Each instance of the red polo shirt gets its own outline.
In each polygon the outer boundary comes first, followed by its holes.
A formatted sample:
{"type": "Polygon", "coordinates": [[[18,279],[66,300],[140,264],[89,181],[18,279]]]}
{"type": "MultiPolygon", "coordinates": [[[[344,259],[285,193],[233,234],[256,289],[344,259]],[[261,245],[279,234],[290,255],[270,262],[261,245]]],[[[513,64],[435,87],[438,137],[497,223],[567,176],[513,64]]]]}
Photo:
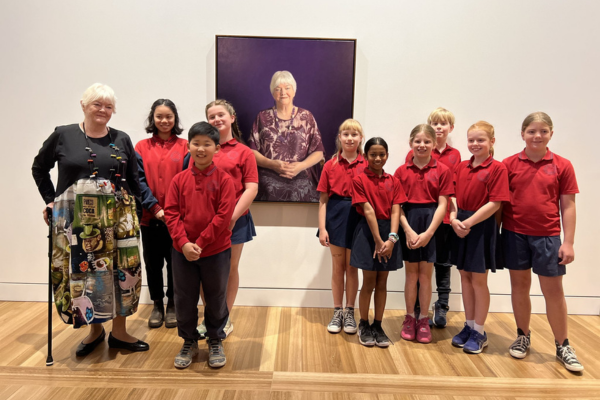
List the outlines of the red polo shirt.
{"type": "Polygon", "coordinates": [[[391,175],[383,172],[381,178],[366,167],[364,172],[356,176],[353,180],[353,186],[352,205],[356,206],[358,213],[364,216],[364,211],[358,204],[367,202],[374,208],[377,219],[383,219],[387,220],[391,219],[391,213],[392,205],[405,203],[407,200],[405,193],[399,181],[391,175]]]}
{"type": "Polygon", "coordinates": [[[539,162],[534,162],[529,159],[524,151],[507,158],[502,162],[507,167],[510,191],[510,203],[505,204],[503,210],[503,228],[517,233],[535,236],[555,236],[561,233],[559,200],[561,195],[579,193],[574,169],[570,161],[553,153],[548,149],[544,157],[539,162]]]}
{"type": "Polygon", "coordinates": [[[449,168],[437,160],[432,156],[429,163],[421,169],[414,164],[412,159],[408,160],[407,163],[399,167],[393,176],[398,179],[407,196],[408,202],[417,204],[438,203],[440,196],[450,196],[454,194],[452,174],[449,168]]]}
{"type": "Polygon", "coordinates": [[[182,253],[182,246],[189,242],[195,242],[202,250],[201,257],[207,257],[221,252],[231,247],[231,232],[228,228],[236,203],[234,184],[231,176],[212,163],[209,167],[202,171],[193,166],[175,176],[169,189],[166,201],[165,212],[166,222],[176,250],[182,253]]]}
{"type": "Polygon", "coordinates": [[[157,212],[164,208],[166,196],[171,182],[175,175],[182,171],[184,158],[188,152],[186,140],[173,135],[169,139],[164,140],[155,135],[150,138],[139,141],[135,147],[136,154],[143,164],[143,169],[140,169],[140,181],[144,206],[141,225],[147,226],[149,222],[157,212]],[[145,187],[149,188],[150,192],[144,191],[145,187]]]}
{"type": "Polygon", "coordinates": [[[501,162],[495,160],[490,155],[482,164],[476,167],[472,167],[473,156],[470,160],[461,162],[454,173],[455,189],[455,196],[457,200],[457,204],[459,208],[467,211],[476,211],[489,202],[503,201],[508,202],[510,198],[508,184],[508,176],[506,168],[501,162]]]}
{"type": "MultiPolygon", "coordinates": [[[[434,148],[432,152],[432,157],[449,168],[452,175],[461,161],[461,156],[459,150],[450,146],[447,143],[445,147],[440,154],[437,148],[434,148]]],[[[447,211],[444,217],[443,223],[449,224],[450,203],[449,201],[447,211]]],[[[413,150],[410,150],[406,158],[406,162],[410,162],[413,158],[413,150]]]]}
{"type": "Polygon", "coordinates": [[[328,160],[324,165],[318,186],[316,191],[327,193],[329,196],[336,195],[344,197],[352,197],[352,182],[353,178],[364,171],[367,165],[362,154],[358,154],[357,158],[351,162],[347,160],[340,155],[338,158],[328,160]]]}
{"type": "MultiPolygon", "coordinates": [[[[245,190],[245,183],[259,183],[256,159],[251,149],[243,144],[239,143],[235,138],[229,141],[221,144],[221,150],[214,155],[213,161],[218,168],[223,170],[229,174],[233,179],[236,195],[236,205],[245,190]]],[[[245,215],[249,212],[247,210],[241,215],[245,215]]],[[[190,163],[193,164],[193,158],[190,163]]]]}

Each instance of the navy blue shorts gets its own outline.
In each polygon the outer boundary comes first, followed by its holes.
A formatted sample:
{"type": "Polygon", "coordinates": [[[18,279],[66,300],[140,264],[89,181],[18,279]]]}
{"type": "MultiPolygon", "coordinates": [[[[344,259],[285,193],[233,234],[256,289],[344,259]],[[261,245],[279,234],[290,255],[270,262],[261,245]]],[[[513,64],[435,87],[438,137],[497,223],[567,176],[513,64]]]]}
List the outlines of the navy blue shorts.
{"type": "MultiPolygon", "coordinates": [[[[437,203],[420,204],[406,203],[402,206],[408,222],[411,228],[418,234],[426,231],[430,225],[437,207],[437,203]]],[[[426,246],[416,249],[408,249],[406,242],[406,238],[403,233],[400,238],[402,249],[402,254],[404,261],[414,263],[422,261],[432,263],[436,261],[436,238],[434,235],[426,246]]]]}
{"type": "MultiPolygon", "coordinates": [[[[351,249],[354,231],[361,217],[353,206],[351,197],[345,197],[334,195],[329,198],[326,209],[326,227],[329,237],[329,243],[342,248],[351,249]]],[[[316,236],[319,237],[319,229],[316,236]]]]}
{"type": "MultiPolygon", "coordinates": [[[[394,271],[403,267],[402,258],[402,252],[401,247],[395,244],[390,259],[386,262],[379,262],[377,257],[373,258],[373,254],[375,251],[375,244],[373,236],[367,222],[366,218],[362,217],[359,222],[355,230],[353,238],[350,265],[356,268],[369,271],[394,271]]],[[[379,232],[382,239],[387,241],[390,231],[390,220],[378,220],[379,232]]]]}
{"type": "Polygon", "coordinates": [[[436,266],[451,267],[452,265],[450,257],[452,243],[453,241],[453,235],[455,235],[452,227],[448,224],[442,222],[436,231],[434,235],[436,250],[436,260],[435,262],[436,266]]]}
{"type": "Polygon", "coordinates": [[[242,215],[236,222],[232,230],[231,243],[232,245],[241,244],[251,241],[256,234],[255,227],[250,210],[246,215],[242,215]]]}
{"type": "MultiPolygon", "coordinates": [[[[454,235],[455,244],[451,256],[452,262],[458,269],[468,272],[485,273],[487,269],[494,272],[498,269],[503,269],[502,263],[497,262],[498,255],[501,253],[501,247],[497,244],[500,238],[498,226],[494,214],[492,216],[472,227],[470,232],[464,239],[454,235]]],[[[473,215],[474,211],[466,211],[459,208],[457,217],[461,222],[473,215]]]]}
{"type": "Polygon", "coordinates": [[[560,235],[554,236],[534,236],[517,233],[503,229],[502,236],[502,241],[503,253],[507,269],[514,270],[526,270],[531,269],[538,275],[549,277],[561,276],[566,274],[566,265],[559,265],[560,260],[558,254],[561,244],[560,235]]]}

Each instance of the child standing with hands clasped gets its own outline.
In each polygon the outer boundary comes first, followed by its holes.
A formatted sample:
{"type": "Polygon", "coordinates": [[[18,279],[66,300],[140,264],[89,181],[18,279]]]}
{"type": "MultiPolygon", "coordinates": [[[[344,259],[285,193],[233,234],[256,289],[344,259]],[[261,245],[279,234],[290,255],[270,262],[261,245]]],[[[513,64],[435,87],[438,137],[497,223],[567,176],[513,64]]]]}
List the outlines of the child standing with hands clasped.
{"type": "Polygon", "coordinates": [[[473,154],[470,160],[462,162],[457,168],[454,175],[455,187],[455,197],[452,202],[450,217],[450,223],[458,238],[452,257],[460,272],[462,288],[462,295],[466,319],[464,327],[451,341],[454,346],[463,348],[466,353],[479,354],[488,343],[484,325],[489,310],[490,296],[487,284],[487,276],[489,269],[493,272],[501,267],[496,265],[496,246],[498,230],[495,214],[500,208],[502,203],[510,200],[506,167],[500,162],[493,159],[493,146],[495,142],[494,126],[484,121],[479,121],[469,128],[467,134],[469,151],[473,154]]]}
{"type": "Polygon", "coordinates": [[[339,333],[343,329],[345,333],[353,334],[358,330],[354,315],[354,309],[358,286],[358,270],[350,266],[351,248],[353,233],[360,216],[352,205],[352,179],[364,171],[366,165],[362,152],[363,131],[359,122],[353,119],[348,119],[341,124],[336,140],[337,148],[336,154],[330,160],[325,163],[317,190],[320,192],[319,209],[319,226],[318,237],[322,246],[329,247],[332,257],[332,291],[334,303],[334,314],[326,329],[331,333],[339,333]],[[343,304],[344,288],[346,293],[346,307],[342,308],[343,304]]]}
{"type": "Polygon", "coordinates": [[[388,145],[382,138],[376,137],[368,140],[365,145],[365,151],[369,167],[353,179],[352,205],[357,206],[357,212],[363,216],[356,227],[353,238],[350,265],[363,270],[363,285],[359,296],[360,320],[358,330],[360,343],[366,346],[388,347],[391,343],[381,326],[387,295],[387,280],[389,272],[402,268],[402,251],[395,245],[399,238],[397,232],[402,211],[400,205],[408,200],[399,181],[391,175],[384,172],[383,168],[388,158],[388,145]],[[374,301],[375,314],[373,324],[369,324],[368,316],[372,292],[375,290],[374,301]]]}
{"type": "Polygon", "coordinates": [[[407,313],[401,334],[404,340],[416,340],[422,343],[430,343],[432,339],[427,312],[432,292],[431,281],[433,270],[433,264],[436,260],[436,240],[434,236],[446,213],[449,196],[453,194],[452,174],[449,168],[432,157],[432,152],[436,139],[436,132],[429,124],[420,124],[411,131],[409,143],[413,154],[412,159],[397,169],[394,175],[400,182],[406,193],[408,200],[402,207],[404,212],[400,219],[406,240],[402,240],[402,254],[406,264],[405,298],[407,313]],[[415,315],[414,305],[417,297],[417,282],[420,282],[419,301],[425,314],[415,315]]]}
{"type": "Polygon", "coordinates": [[[537,273],[546,304],[547,317],[555,338],[557,359],[570,371],[581,371],[585,368],[578,360],[574,349],[569,345],[567,323],[567,308],[561,279],[566,273],[566,265],[575,260],[573,247],[576,221],[575,194],[579,192],[573,166],[568,160],[551,152],[547,146],[553,135],[553,122],[546,113],[537,112],[528,115],[522,123],[521,134],[526,146],[524,150],[502,161],[508,170],[511,200],[503,209],[502,241],[506,267],[510,270],[512,306],[517,326],[517,338],[508,350],[512,357],[521,359],[526,357],[530,344],[530,324],[531,304],[530,298],[531,272],[537,273]],[[564,233],[564,243],[560,238],[561,229],[560,218],[561,214],[564,233]]]}
{"type": "Polygon", "coordinates": [[[226,299],[226,292],[230,268],[231,248],[231,232],[228,228],[236,205],[236,193],[232,178],[225,172],[214,165],[213,155],[220,150],[218,130],[204,121],[193,125],[189,131],[189,150],[194,163],[192,167],[176,175],[171,184],[167,197],[165,211],[166,222],[173,241],[172,255],[175,301],[178,333],[185,341],[174,362],[176,368],[187,368],[191,363],[193,358],[198,352],[197,340],[201,337],[196,328],[198,320],[198,310],[197,306],[200,296],[200,284],[202,283],[206,300],[205,313],[209,350],[208,365],[214,368],[223,367],[226,362],[222,341],[226,336],[224,329],[229,315],[226,299]]]}

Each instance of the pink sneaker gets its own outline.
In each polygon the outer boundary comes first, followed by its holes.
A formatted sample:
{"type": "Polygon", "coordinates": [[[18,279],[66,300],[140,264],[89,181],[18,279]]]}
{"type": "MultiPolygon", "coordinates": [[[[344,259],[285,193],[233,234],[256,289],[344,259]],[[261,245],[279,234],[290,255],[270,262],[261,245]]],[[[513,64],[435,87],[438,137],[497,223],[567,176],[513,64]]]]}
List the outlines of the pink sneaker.
{"type": "Polygon", "coordinates": [[[411,341],[415,339],[415,330],[416,322],[415,318],[407,314],[403,323],[403,327],[401,332],[401,336],[404,340],[408,340],[411,341]]]}
{"type": "Polygon", "coordinates": [[[428,321],[428,318],[422,318],[417,321],[416,327],[416,338],[418,342],[423,343],[429,343],[432,341],[432,337],[428,321]]]}

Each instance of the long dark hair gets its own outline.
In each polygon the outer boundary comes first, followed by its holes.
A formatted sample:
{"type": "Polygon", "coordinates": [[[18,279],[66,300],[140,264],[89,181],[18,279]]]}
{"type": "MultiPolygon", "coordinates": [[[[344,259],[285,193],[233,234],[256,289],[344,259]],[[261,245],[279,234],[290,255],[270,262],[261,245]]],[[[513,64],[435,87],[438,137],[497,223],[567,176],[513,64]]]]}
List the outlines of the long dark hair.
{"type": "Polygon", "coordinates": [[[364,148],[364,154],[368,154],[369,149],[374,145],[379,145],[383,146],[387,154],[388,150],[388,146],[386,142],[383,138],[379,137],[373,137],[366,142],[364,148]]]}
{"type": "Polygon", "coordinates": [[[146,132],[154,135],[158,133],[158,129],[155,125],[154,119],[154,115],[155,111],[158,106],[166,106],[173,112],[174,116],[174,125],[171,132],[177,135],[181,135],[183,131],[180,121],[177,109],[175,105],[171,100],[167,99],[158,99],[152,104],[150,112],[148,118],[146,122],[146,132]]]}

